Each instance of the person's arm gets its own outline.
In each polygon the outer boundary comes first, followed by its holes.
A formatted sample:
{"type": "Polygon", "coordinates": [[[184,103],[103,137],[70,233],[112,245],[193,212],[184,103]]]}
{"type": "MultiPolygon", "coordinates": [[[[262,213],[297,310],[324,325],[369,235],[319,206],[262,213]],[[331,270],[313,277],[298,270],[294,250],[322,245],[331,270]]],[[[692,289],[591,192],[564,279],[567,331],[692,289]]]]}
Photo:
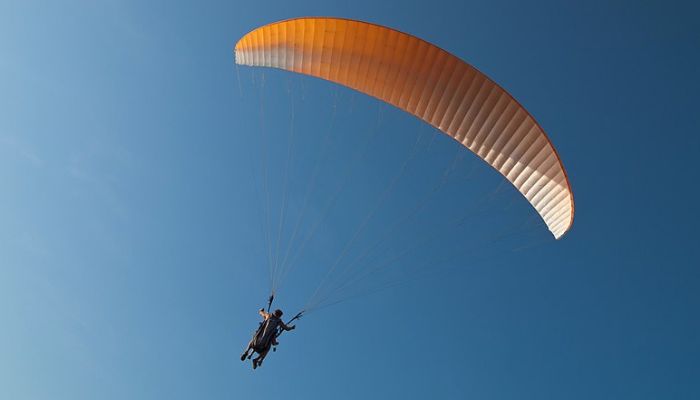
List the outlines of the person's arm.
{"type": "Polygon", "coordinates": [[[267,320],[270,316],[270,314],[266,312],[262,307],[259,311],[259,313],[263,318],[263,319],[267,320]]]}
{"type": "Polygon", "coordinates": [[[280,322],[280,326],[283,330],[287,331],[291,331],[291,330],[295,329],[295,325],[293,325],[289,326],[282,322],[280,322]]]}

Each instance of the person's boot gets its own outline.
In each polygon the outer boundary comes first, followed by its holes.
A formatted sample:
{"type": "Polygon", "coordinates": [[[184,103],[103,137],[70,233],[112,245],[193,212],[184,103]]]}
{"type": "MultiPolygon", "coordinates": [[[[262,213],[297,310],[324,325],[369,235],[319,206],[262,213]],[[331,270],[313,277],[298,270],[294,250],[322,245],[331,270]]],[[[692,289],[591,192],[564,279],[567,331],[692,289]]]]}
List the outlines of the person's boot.
{"type": "Polygon", "coordinates": [[[258,366],[258,362],[259,364],[258,358],[254,358],[256,359],[253,359],[253,369],[256,369],[258,366]]]}
{"type": "Polygon", "coordinates": [[[248,357],[248,351],[247,351],[243,353],[240,358],[242,360],[240,361],[245,361],[246,357],[248,357]]]}

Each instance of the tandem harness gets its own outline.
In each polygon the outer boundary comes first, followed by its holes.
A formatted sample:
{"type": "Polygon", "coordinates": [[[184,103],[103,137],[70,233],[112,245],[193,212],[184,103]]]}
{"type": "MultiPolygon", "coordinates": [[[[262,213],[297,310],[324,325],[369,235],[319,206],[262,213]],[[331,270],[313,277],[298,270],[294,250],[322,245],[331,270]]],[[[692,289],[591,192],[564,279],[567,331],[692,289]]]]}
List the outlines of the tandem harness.
{"type": "MultiPolygon", "coordinates": [[[[284,331],[281,326],[282,322],[279,318],[271,317],[260,323],[258,328],[254,334],[253,337],[251,349],[255,352],[259,354],[263,353],[272,346],[274,351],[276,351],[275,344],[276,346],[276,338],[280,336],[284,331]]],[[[301,311],[286,323],[287,325],[302,317],[304,311],[301,311]]],[[[271,295],[268,300],[267,312],[268,314],[274,299],[274,295],[271,295]]],[[[248,357],[250,359],[252,355],[248,357]]]]}

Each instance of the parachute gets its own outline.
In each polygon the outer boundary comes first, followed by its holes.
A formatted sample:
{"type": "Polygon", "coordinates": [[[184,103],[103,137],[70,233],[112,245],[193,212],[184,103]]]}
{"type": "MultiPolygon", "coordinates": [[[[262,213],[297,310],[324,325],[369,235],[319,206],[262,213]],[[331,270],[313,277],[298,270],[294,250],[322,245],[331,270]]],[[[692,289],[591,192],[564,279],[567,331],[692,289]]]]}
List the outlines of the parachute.
{"type": "Polygon", "coordinates": [[[561,238],[572,226],[574,214],[574,199],[566,172],[554,146],[538,123],[511,95],[485,75],[459,58],[421,39],[393,29],[365,22],[345,19],[312,17],[287,20],[263,26],[245,35],[235,46],[235,61],[241,65],[278,68],[320,78],[340,84],[379,99],[411,114],[440,130],[477,155],[506,178],[534,207],[556,239],[561,238]]]}

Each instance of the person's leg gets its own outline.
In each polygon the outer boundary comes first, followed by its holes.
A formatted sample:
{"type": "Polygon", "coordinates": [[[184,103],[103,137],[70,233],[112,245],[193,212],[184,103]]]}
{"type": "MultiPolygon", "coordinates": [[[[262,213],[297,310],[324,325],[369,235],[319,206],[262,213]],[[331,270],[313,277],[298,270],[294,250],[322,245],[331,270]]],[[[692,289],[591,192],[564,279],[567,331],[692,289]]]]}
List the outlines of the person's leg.
{"type": "Polygon", "coordinates": [[[269,345],[267,348],[260,353],[257,353],[260,355],[254,359],[253,360],[253,367],[254,369],[261,365],[263,361],[270,349],[269,345]]]}
{"type": "Polygon", "coordinates": [[[254,339],[252,339],[247,346],[246,350],[244,352],[241,356],[241,361],[245,361],[246,357],[248,357],[248,353],[249,353],[253,346],[254,339]]]}

